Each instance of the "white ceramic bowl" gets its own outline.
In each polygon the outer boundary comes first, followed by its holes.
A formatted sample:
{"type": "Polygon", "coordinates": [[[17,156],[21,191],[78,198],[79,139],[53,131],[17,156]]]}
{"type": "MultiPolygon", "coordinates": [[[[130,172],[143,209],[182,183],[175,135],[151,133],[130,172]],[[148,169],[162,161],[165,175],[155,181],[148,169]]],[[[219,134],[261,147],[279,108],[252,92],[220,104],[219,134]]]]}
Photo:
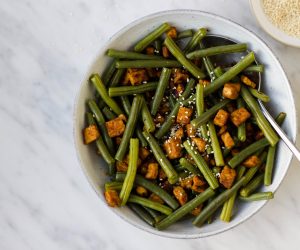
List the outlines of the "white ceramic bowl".
{"type": "MultiPolygon", "coordinates": [[[[263,90],[272,97],[269,107],[272,114],[276,114],[281,111],[287,112],[287,118],[282,128],[288,133],[289,137],[295,140],[296,134],[296,127],[295,106],[290,86],[287,78],[278,60],[264,42],[255,35],[241,26],[228,20],[215,15],[199,11],[185,10],[173,10],[154,14],[142,18],[130,24],[123,28],[118,32],[102,47],[95,60],[90,67],[85,78],[82,83],[76,101],[74,112],[74,136],[76,149],[79,160],[83,170],[92,186],[100,198],[103,202],[103,206],[107,206],[104,199],[104,184],[107,179],[105,162],[96,155],[94,150],[89,146],[83,145],[82,130],[85,125],[84,115],[86,110],[86,100],[93,97],[94,90],[88,82],[89,76],[93,73],[97,72],[101,74],[103,70],[110,60],[104,53],[109,48],[113,48],[122,50],[126,50],[135,44],[137,41],[163,22],[168,22],[182,30],[188,28],[196,29],[200,27],[208,27],[211,33],[225,36],[241,42],[248,42],[250,47],[258,56],[259,62],[264,64],[266,68],[264,75],[264,85],[263,90]]],[[[230,223],[224,223],[217,219],[212,224],[204,226],[200,228],[193,226],[190,221],[181,222],[177,223],[164,231],[158,231],[148,225],[138,218],[127,207],[110,209],[114,213],[131,224],[139,228],[157,235],[175,238],[194,238],[203,237],[219,233],[234,227],[249,218],[265,205],[267,201],[258,201],[260,202],[242,203],[238,204],[238,209],[230,223]]],[[[264,191],[276,191],[283,179],[289,166],[292,156],[289,150],[280,141],[278,149],[278,156],[276,162],[273,184],[267,188],[261,189],[264,191]]],[[[275,198],[272,202],[276,202],[276,195],[275,198]]]]}
{"type": "Polygon", "coordinates": [[[249,0],[252,10],[253,13],[261,27],[270,35],[275,39],[287,45],[300,48],[300,39],[295,37],[293,37],[287,34],[283,31],[276,27],[269,19],[264,12],[263,8],[262,7],[262,0],[249,0]]]}

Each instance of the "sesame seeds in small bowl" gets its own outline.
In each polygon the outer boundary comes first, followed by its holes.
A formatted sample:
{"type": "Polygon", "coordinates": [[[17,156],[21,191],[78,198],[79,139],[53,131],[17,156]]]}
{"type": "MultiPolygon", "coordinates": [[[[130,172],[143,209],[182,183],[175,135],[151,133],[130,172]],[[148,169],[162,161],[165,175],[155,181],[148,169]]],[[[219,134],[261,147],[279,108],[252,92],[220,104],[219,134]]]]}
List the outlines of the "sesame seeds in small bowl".
{"type": "Polygon", "coordinates": [[[269,0],[250,0],[250,4],[253,12],[258,22],[263,29],[270,35],[275,39],[287,45],[300,48],[300,0],[275,0],[277,1],[269,0]]]}

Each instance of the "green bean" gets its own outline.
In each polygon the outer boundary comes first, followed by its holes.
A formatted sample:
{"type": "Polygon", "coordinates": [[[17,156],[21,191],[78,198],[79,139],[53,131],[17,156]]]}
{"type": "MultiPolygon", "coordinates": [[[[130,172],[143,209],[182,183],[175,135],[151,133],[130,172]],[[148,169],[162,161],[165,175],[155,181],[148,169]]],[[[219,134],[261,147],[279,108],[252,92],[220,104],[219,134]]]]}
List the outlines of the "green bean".
{"type": "MultiPolygon", "coordinates": [[[[135,184],[141,186],[142,186],[151,192],[157,195],[158,196],[167,204],[173,209],[177,209],[179,205],[177,201],[167,192],[159,186],[152,182],[146,179],[142,176],[138,174],[137,173],[135,180],[135,184]]],[[[119,171],[116,175],[116,180],[119,181],[124,181],[125,175],[125,173],[119,173],[119,171]]]]}
{"type": "Polygon", "coordinates": [[[105,123],[105,120],[103,115],[99,108],[94,100],[88,100],[88,105],[94,116],[98,124],[102,135],[106,145],[108,149],[111,154],[114,154],[115,151],[114,146],[112,139],[112,138],[109,137],[105,123]]]}
{"type": "Polygon", "coordinates": [[[276,150],[276,146],[269,146],[267,156],[265,171],[264,184],[266,186],[268,186],[272,184],[272,175],[274,164],[276,150]]]}
{"type": "Polygon", "coordinates": [[[197,84],[196,89],[196,106],[197,116],[201,116],[204,112],[205,111],[204,96],[204,86],[201,84],[197,84]]]}
{"type": "Polygon", "coordinates": [[[163,215],[155,210],[151,209],[147,207],[143,207],[151,216],[154,220],[156,224],[157,223],[160,222],[164,217],[165,219],[165,215],[163,215]]]}
{"type": "Polygon", "coordinates": [[[193,159],[201,172],[209,185],[212,189],[216,189],[219,185],[217,180],[210,169],[209,168],[206,162],[197,150],[194,149],[190,141],[186,140],[183,144],[185,148],[188,153],[193,159]]]}
{"type": "Polygon", "coordinates": [[[147,83],[144,83],[140,85],[134,86],[129,86],[113,87],[109,88],[108,92],[110,97],[122,96],[127,95],[131,95],[144,93],[146,92],[155,90],[157,88],[158,84],[157,82],[151,82],[147,83]]]}
{"type": "Polygon", "coordinates": [[[162,59],[162,57],[154,55],[151,55],[134,52],[126,51],[121,51],[113,49],[108,49],[107,54],[108,56],[120,59],[141,60],[162,59]]]}
{"type": "MultiPolygon", "coordinates": [[[[269,146],[268,151],[266,163],[265,170],[264,181],[264,185],[267,186],[272,184],[272,176],[274,164],[276,150],[276,146],[269,146]]],[[[275,119],[279,126],[280,125],[283,123],[283,122],[286,116],[286,113],[281,112],[275,119]]]]}
{"type": "MultiPolygon", "coordinates": [[[[217,77],[215,74],[213,65],[209,57],[203,57],[202,60],[207,72],[212,81],[213,80],[217,77]]],[[[204,103],[204,87],[200,89],[198,89],[198,94],[199,96],[197,98],[197,87],[196,90],[196,109],[197,107],[197,100],[202,102],[203,104],[200,111],[199,106],[198,108],[197,115],[198,117],[203,114],[205,110],[204,103]]],[[[208,124],[204,123],[200,125],[200,128],[202,136],[207,140],[209,140],[207,125],[208,124]]],[[[208,145],[206,152],[209,154],[213,151],[211,145],[208,145]]],[[[199,45],[201,49],[204,49],[205,48],[202,42],[200,40],[199,45]]]]}
{"type": "MultiPolygon", "coordinates": [[[[99,137],[96,141],[96,146],[104,160],[105,161],[107,162],[109,169],[109,175],[112,175],[114,172],[114,165],[115,161],[113,157],[112,157],[103,140],[101,135],[99,135],[99,137]]],[[[87,117],[88,125],[95,125],[96,123],[91,113],[88,112],[86,113],[87,117]]]]}
{"type": "MultiPolygon", "coordinates": [[[[242,142],[246,141],[246,124],[244,123],[237,127],[238,133],[238,139],[242,142]]],[[[238,98],[237,103],[237,107],[240,108],[245,107],[245,104],[242,98],[238,98]]]]}
{"type": "MultiPolygon", "coordinates": [[[[231,100],[227,99],[223,99],[223,100],[216,104],[212,107],[206,111],[196,118],[191,121],[191,125],[197,128],[198,127],[202,124],[203,124],[209,121],[218,111],[220,109],[226,106],[231,100]]],[[[205,92],[205,87],[204,90],[205,92]]]]}
{"type": "Polygon", "coordinates": [[[155,137],[158,139],[162,138],[166,133],[168,133],[171,127],[175,121],[175,117],[176,117],[179,110],[180,106],[185,106],[195,101],[195,97],[196,96],[192,95],[187,99],[186,99],[190,94],[192,90],[193,88],[194,90],[195,80],[193,79],[191,79],[187,84],[184,91],[182,95],[177,102],[166,119],[165,121],[156,133],[155,132],[155,137]]]}
{"type": "MultiPolygon", "coordinates": [[[[250,65],[250,66],[244,69],[243,72],[250,73],[254,72],[263,73],[264,71],[264,65],[250,65]]],[[[229,67],[225,67],[224,70],[227,71],[231,68],[229,67]]]]}
{"type": "Polygon", "coordinates": [[[240,194],[242,197],[246,197],[253,193],[261,184],[262,183],[264,178],[264,173],[260,174],[253,179],[245,186],[240,190],[240,194]]]}
{"type": "Polygon", "coordinates": [[[273,192],[257,192],[259,193],[255,193],[247,197],[245,197],[239,196],[239,199],[245,201],[255,201],[266,200],[273,199],[274,197],[274,196],[273,192]]]}
{"type": "Polygon", "coordinates": [[[216,76],[215,76],[213,68],[211,70],[210,67],[210,63],[211,63],[208,58],[209,57],[204,57],[202,60],[206,70],[209,76],[212,81],[216,79],[216,76]]]}
{"type": "MultiPolygon", "coordinates": [[[[201,84],[197,84],[196,89],[196,105],[197,117],[201,116],[203,113],[205,109],[204,98],[204,86],[201,84]]],[[[200,125],[201,134],[204,139],[208,140],[209,138],[208,134],[207,125],[208,124],[204,123],[200,125]]],[[[209,144],[206,150],[209,155],[212,151],[212,149],[210,145],[209,144]]]]}
{"type": "Polygon", "coordinates": [[[98,106],[94,100],[88,100],[87,103],[95,118],[98,124],[105,124],[105,119],[103,115],[98,106]]]}
{"type": "Polygon", "coordinates": [[[195,87],[196,81],[194,79],[190,79],[185,86],[185,87],[184,91],[179,99],[179,101],[184,102],[185,99],[189,97],[192,91],[195,87]]]}
{"type": "Polygon", "coordinates": [[[266,138],[263,138],[251,144],[237,154],[230,160],[229,159],[228,163],[232,168],[234,168],[244,161],[246,158],[260,149],[265,147],[270,144],[266,138]]]}
{"type": "Polygon", "coordinates": [[[180,103],[178,102],[177,102],[164,122],[157,131],[156,130],[155,136],[157,139],[161,139],[166,133],[168,133],[171,127],[175,121],[176,120],[176,116],[178,112],[180,107],[180,103]]]}
{"type": "Polygon", "coordinates": [[[104,85],[99,75],[97,74],[93,74],[90,78],[90,80],[93,84],[101,97],[106,104],[118,115],[122,114],[123,113],[122,111],[116,102],[111,98],[110,98],[104,85]]]}
{"type": "Polygon", "coordinates": [[[107,120],[112,120],[116,118],[117,117],[106,105],[102,110],[102,111],[104,115],[107,120]]]}
{"type": "Polygon", "coordinates": [[[133,203],[129,203],[128,205],[133,212],[137,214],[138,218],[139,217],[148,224],[152,226],[156,225],[154,220],[148,212],[142,207],[138,205],[133,203]]]}
{"type": "Polygon", "coordinates": [[[239,166],[237,170],[237,180],[239,180],[243,177],[245,173],[247,168],[244,166],[239,166]]]}
{"type": "Polygon", "coordinates": [[[103,74],[102,75],[103,82],[105,86],[107,86],[110,80],[115,72],[116,68],[115,70],[116,60],[114,59],[108,66],[105,70],[103,74]]]}
{"type": "Polygon", "coordinates": [[[211,56],[228,53],[242,52],[247,50],[247,44],[243,43],[240,44],[224,45],[212,47],[204,49],[197,50],[187,54],[186,56],[188,59],[192,59],[201,58],[207,56],[211,56]]]}
{"type": "Polygon", "coordinates": [[[143,131],[143,134],[149,145],[157,161],[160,165],[166,174],[168,178],[168,181],[172,184],[176,183],[178,179],[178,175],[176,171],[174,169],[172,165],[165,155],[158,143],[152,135],[146,131],[143,131]]]}
{"type": "Polygon", "coordinates": [[[120,96],[120,99],[123,107],[126,114],[127,115],[129,115],[131,107],[130,100],[129,102],[129,97],[127,96],[120,96]]]}
{"type": "Polygon", "coordinates": [[[242,59],[221,76],[213,81],[213,82],[204,89],[204,95],[206,96],[214,92],[220,88],[226,83],[228,82],[236,76],[242,71],[250,65],[255,59],[254,53],[252,52],[249,53],[249,54],[242,59]]]}
{"type": "Polygon", "coordinates": [[[249,168],[245,175],[245,181],[243,186],[246,186],[251,180],[256,173],[265,161],[267,156],[267,154],[268,153],[264,152],[260,155],[260,162],[257,166],[249,168]]]}
{"type": "Polygon", "coordinates": [[[270,144],[271,146],[275,146],[279,139],[277,135],[263,114],[258,104],[249,91],[247,87],[243,86],[241,86],[241,94],[243,98],[247,104],[257,122],[259,127],[262,131],[265,137],[266,137],[270,144]]]}
{"type": "MultiPolygon", "coordinates": [[[[213,222],[214,218],[214,214],[212,214],[208,217],[207,222],[207,224],[211,224],[213,222]]],[[[215,195],[209,198],[207,202],[207,204],[211,203],[214,199],[216,197],[216,193],[215,195]]]]}
{"type": "Polygon", "coordinates": [[[165,44],[169,50],[178,61],[195,77],[199,79],[201,79],[205,77],[205,75],[195,64],[188,60],[180,49],[172,39],[173,38],[167,37],[166,36],[165,43],[165,44]]]}
{"type": "Polygon", "coordinates": [[[118,86],[121,81],[122,78],[126,70],[127,69],[123,68],[121,69],[117,69],[110,82],[109,87],[114,87],[118,86]]]}
{"type": "MultiPolygon", "coordinates": [[[[202,60],[205,68],[211,80],[215,80],[216,77],[214,71],[214,67],[209,57],[203,57],[202,60]]],[[[200,49],[205,49],[204,44],[200,41],[199,43],[200,49]]]]}
{"type": "Polygon", "coordinates": [[[220,194],[210,203],[204,208],[198,216],[194,219],[193,224],[197,226],[201,226],[209,217],[211,215],[227,200],[236,192],[238,191],[243,184],[245,177],[243,177],[238,181],[236,182],[232,188],[228,189],[220,194]]]}
{"type": "Polygon", "coordinates": [[[199,169],[198,169],[191,163],[185,158],[180,158],[179,162],[182,167],[187,170],[191,173],[195,175],[199,175],[200,173],[199,169]]]}
{"type": "Polygon", "coordinates": [[[214,69],[214,73],[217,78],[224,74],[224,73],[221,67],[219,66],[214,69]]]}
{"type": "Polygon", "coordinates": [[[260,72],[260,73],[264,72],[264,65],[252,65],[250,66],[245,69],[244,68],[244,72],[260,72]]]}
{"type": "Polygon", "coordinates": [[[137,127],[135,131],[136,135],[139,139],[141,143],[142,148],[143,147],[146,147],[148,144],[147,140],[145,139],[142,133],[142,130],[140,126],[138,124],[137,127]]]}
{"type": "Polygon", "coordinates": [[[100,153],[102,157],[108,164],[108,173],[111,177],[115,172],[115,167],[114,165],[115,161],[113,157],[112,157],[105,144],[101,136],[96,140],[96,145],[98,150],[100,153]]]}
{"type": "MultiPolygon", "coordinates": [[[[221,220],[226,222],[230,222],[234,205],[236,199],[237,193],[236,191],[224,204],[223,207],[220,217],[221,220]]],[[[240,180],[244,174],[246,170],[246,167],[242,166],[239,166],[237,177],[237,180],[240,180]]]]}
{"type": "Polygon", "coordinates": [[[176,103],[176,99],[174,98],[172,94],[170,94],[169,99],[169,104],[171,109],[173,109],[176,103]]]}
{"type": "Polygon", "coordinates": [[[185,55],[186,54],[190,52],[190,51],[194,50],[201,40],[205,37],[207,33],[207,29],[203,28],[200,28],[200,29],[196,31],[190,41],[188,42],[183,51],[185,55]]]}
{"type": "Polygon", "coordinates": [[[128,168],[126,174],[121,191],[120,192],[121,205],[123,206],[126,204],[132,190],[137,170],[137,165],[139,150],[139,140],[131,137],[130,141],[129,158],[128,168]]]}
{"type": "Polygon", "coordinates": [[[154,41],[154,45],[155,51],[156,53],[160,54],[162,49],[162,43],[160,39],[158,39],[154,41]]]}
{"type": "Polygon", "coordinates": [[[88,112],[86,112],[86,118],[88,126],[95,125],[96,125],[96,122],[94,118],[92,113],[88,112]]]}
{"type": "Polygon", "coordinates": [[[216,164],[216,166],[223,166],[225,165],[221,148],[220,146],[218,137],[216,133],[215,126],[213,122],[214,121],[209,121],[208,124],[209,131],[209,135],[211,139],[211,143],[213,150],[214,157],[216,164]]]}
{"type": "Polygon", "coordinates": [[[206,190],[185,204],[168,216],[156,225],[157,230],[162,230],[168,227],[188,214],[194,209],[198,206],[200,205],[215,194],[214,190],[210,188],[207,188],[206,190]]]}
{"type": "Polygon", "coordinates": [[[275,119],[275,120],[277,123],[277,124],[281,126],[284,121],[286,117],[286,113],[284,112],[280,112],[275,119]]]}
{"type": "Polygon", "coordinates": [[[122,139],[116,154],[115,159],[119,161],[122,161],[127,151],[128,146],[130,138],[131,138],[135,129],[138,119],[142,104],[143,104],[143,100],[142,96],[138,95],[134,97],[133,102],[128,119],[124,133],[122,137],[122,139]]]}
{"type": "Polygon", "coordinates": [[[191,29],[186,29],[188,30],[184,30],[180,32],[179,33],[177,37],[177,40],[185,38],[192,37],[193,35],[193,30],[191,29]]]}
{"type": "Polygon", "coordinates": [[[113,182],[106,182],[105,185],[105,191],[110,190],[116,190],[118,191],[122,189],[123,183],[121,182],[111,181],[113,182]]]}
{"type": "Polygon", "coordinates": [[[141,111],[142,113],[142,118],[144,125],[146,131],[148,132],[152,132],[156,130],[155,124],[152,117],[145,100],[144,101],[144,97],[143,99],[143,103],[141,111]]]}
{"type": "Polygon", "coordinates": [[[171,75],[172,70],[167,68],[163,68],[161,74],[156,90],[151,106],[151,113],[154,117],[155,116],[158,110],[164,95],[166,89],[169,84],[169,80],[171,75]]]}
{"type": "Polygon", "coordinates": [[[270,97],[264,93],[253,88],[248,88],[248,89],[253,96],[258,99],[264,102],[268,102],[270,101],[270,97]]]}
{"type": "Polygon", "coordinates": [[[179,68],[177,67],[182,67],[181,63],[175,60],[167,59],[153,59],[151,60],[138,60],[120,61],[116,63],[116,68],[120,69],[123,68],[161,68],[165,67],[170,68],[174,67],[179,68]]]}
{"type": "Polygon", "coordinates": [[[131,194],[129,197],[128,202],[135,203],[141,205],[145,207],[147,207],[160,212],[164,214],[168,215],[172,213],[172,209],[165,205],[163,205],[157,202],[152,201],[148,199],[131,194]]]}
{"type": "Polygon", "coordinates": [[[169,30],[171,27],[168,23],[164,23],[158,27],[153,31],[149,34],[147,35],[136,44],[133,51],[140,52],[142,51],[154,41],[159,38],[162,34],[169,30]]]}

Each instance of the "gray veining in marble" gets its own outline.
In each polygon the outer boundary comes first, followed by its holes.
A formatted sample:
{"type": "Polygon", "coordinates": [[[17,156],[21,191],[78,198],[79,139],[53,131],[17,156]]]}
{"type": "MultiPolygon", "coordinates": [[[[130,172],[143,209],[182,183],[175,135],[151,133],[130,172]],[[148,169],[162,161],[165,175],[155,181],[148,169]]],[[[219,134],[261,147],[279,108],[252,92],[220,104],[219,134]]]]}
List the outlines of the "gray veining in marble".
{"type": "Polygon", "coordinates": [[[298,162],[293,162],[287,176],[276,195],[276,199],[270,202],[253,218],[232,230],[216,236],[195,240],[178,240],[161,238],[141,231],[122,221],[111,213],[98,199],[82,173],[76,158],[72,136],[72,108],[79,85],[96,52],[109,37],[128,23],[150,13],[170,9],[198,9],[228,17],[255,32],[268,43],[278,56],[290,79],[298,108],[300,73],[299,67],[300,57],[300,49],[291,48],[276,42],[259,28],[251,13],[247,1],[219,0],[190,0],[186,1],[174,0],[138,0],[123,1],[119,0],[54,0],[50,1],[42,0],[0,0],[0,115],[1,119],[0,140],[0,249],[9,250],[30,249],[34,250],[77,249],[99,249],[104,250],[133,249],[167,249],[171,247],[175,250],[184,249],[265,249],[299,249],[300,208],[299,183],[300,170],[298,162]]]}

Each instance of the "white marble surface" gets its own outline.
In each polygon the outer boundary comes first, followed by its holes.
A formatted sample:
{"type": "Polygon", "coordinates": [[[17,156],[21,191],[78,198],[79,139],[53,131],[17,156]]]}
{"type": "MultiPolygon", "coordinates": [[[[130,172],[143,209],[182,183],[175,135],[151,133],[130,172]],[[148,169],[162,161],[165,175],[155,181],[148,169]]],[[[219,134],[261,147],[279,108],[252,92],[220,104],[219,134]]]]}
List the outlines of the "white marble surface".
{"type": "Polygon", "coordinates": [[[119,0],[51,0],[1,0],[0,7],[0,138],[0,250],[21,249],[43,250],[68,249],[99,249],[103,250],[124,249],[186,249],[299,249],[300,241],[300,210],[299,181],[300,171],[299,164],[294,160],[287,175],[275,198],[253,218],[232,230],[216,236],[195,240],[178,240],[162,238],[143,232],[122,221],[110,212],[99,200],[89,185],[78,164],[73,144],[72,131],[72,110],[76,92],[83,77],[96,52],[109,37],[128,23],[142,16],[161,10],[184,8],[204,10],[228,17],[254,31],[266,41],[276,53],[285,68],[292,85],[299,109],[300,50],[284,46],[275,41],[259,28],[250,11],[248,1],[220,0],[166,0],[162,1],[156,0],[123,1],[119,0]]]}

